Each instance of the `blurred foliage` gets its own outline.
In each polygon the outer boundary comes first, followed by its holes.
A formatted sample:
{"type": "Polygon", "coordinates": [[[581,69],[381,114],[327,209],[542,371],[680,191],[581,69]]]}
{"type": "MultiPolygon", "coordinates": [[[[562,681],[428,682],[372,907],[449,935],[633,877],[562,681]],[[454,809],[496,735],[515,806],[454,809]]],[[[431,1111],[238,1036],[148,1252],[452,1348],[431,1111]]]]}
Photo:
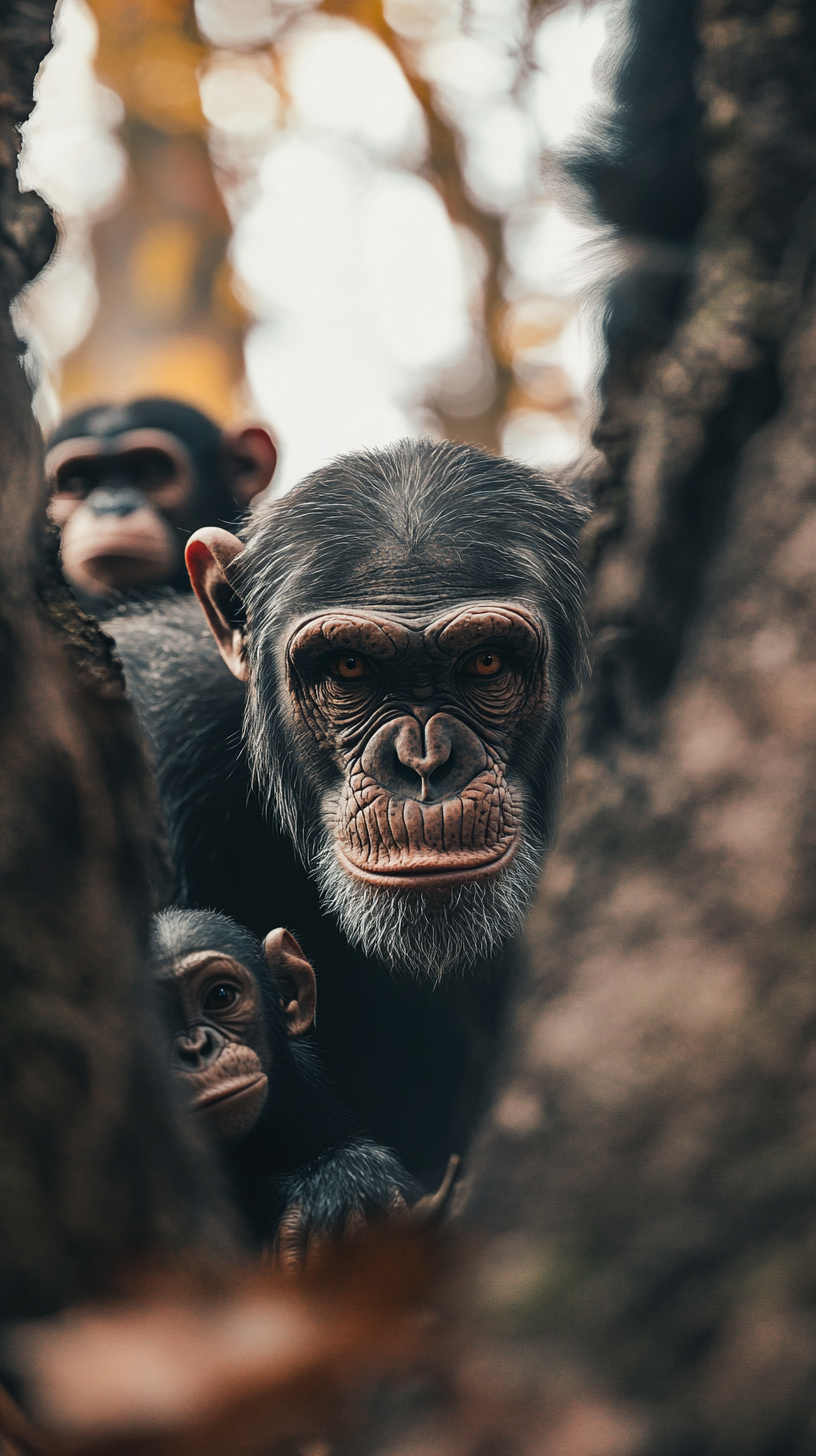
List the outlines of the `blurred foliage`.
{"type": "MultiPolygon", "coordinates": [[[[562,369],[549,366],[549,389],[537,373],[530,390],[514,368],[517,356],[551,338],[551,316],[542,333],[535,320],[535,309],[507,304],[502,286],[507,267],[501,216],[478,205],[464,181],[460,141],[435,97],[433,88],[417,69],[409,47],[402,43],[385,18],[383,0],[322,0],[317,9],[324,14],[349,19],[372,31],[395,56],[424,114],[430,140],[425,174],[441,194],[452,222],[469,228],[482,247],[486,265],[481,301],[482,319],[478,330],[487,340],[495,366],[495,389],[490,404],[476,415],[451,415],[438,399],[432,402],[448,437],[499,449],[501,423],[511,410],[544,408],[553,413],[573,413],[572,389],[562,369]],[[543,398],[534,393],[543,385],[543,398]]],[[[539,19],[558,6],[562,0],[532,0],[529,11],[539,19]]]]}
{"type": "Polygon", "coordinates": [[[265,1456],[326,1453],[351,1436],[359,1441],[372,1391],[386,1381],[440,1377],[444,1353],[438,1306],[443,1257],[448,1270],[461,1261],[448,1242],[408,1217],[334,1244],[302,1273],[283,1275],[271,1265],[205,1262],[187,1267],[148,1265],[136,1271],[122,1297],[74,1306],[59,1317],[20,1322],[8,1329],[8,1359],[24,1380],[27,1396],[26,1415],[0,1386],[0,1448],[5,1456],[265,1456]]]}
{"type": "Polygon", "coordinates": [[[97,68],[100,78],[120,95],[125,112],[121,135],[130,163],[125,193],[116,209],[95,228],[94,238],[100,306],[90,333],[63,365],[61,392],[67,406],[92,398],[122,398],[141,393],[170,393],[223,418],[235,412],[243,371],[242,343],[247,317],[232,288],[226,253],[231,231],[229,218],[213,174],[196,72],[208,52],[196,29],[192,5],[183,0],[89,0],[100,29],[97,68]]]}
{"type": "MultiPolygon", "coordinates": [[[[211,52],[197,28],[192,0],[88,0],[99,26],[98,74],[120,97],[125,108],[121,134],[130,164],[126,190],[118,206],[93,231],[100,304],[91,332],[63,365],[61,391],[64,406],[95,398],[159,391],[177,394],[223,419],[241,407],[243,373],[242,341],[249,318],[234,291],[227,255],[231,227],[218,182],[229,181],[221,155],[214,172],[198,85],[211,52]]],[[[565,370],[545,356],[574,313],[575,301],[537,296],[507,299],[509,270],[502,210],[481,204],[466,183],[463,139],[431,82],[421,72],[422,29],[432,30],[434,6],[412,6],[412,35],[398,33],[387,17],[396,9],[380,0],[322,0],[310,6],[269,3],[275,38],[260,45],[247,42],[242,30],[242,4],[235,3],[235,56],[243,52],[250,84],[251,54],[267,63],[265,78],[282,98],[278,124],[286,125],[287,103],[285,41],[306,13],[348,21],[372,33],[396,59],[422,111],[427,129],[428,151],[416,170],[440,193],[452,223],[472,233],[483,261],[483,277],[473,309],[474,348],[484,339],[492,362],[493,388],[466,389],[453,405],[444,378],[427,401],[446,435],[499,449],[503,424],[511,414],[549,414],[576,428],[583,407],[565,370]]],[[[527,43],[518,59],[520,77],[530,68],[536,26],[566,0],[527,0],[527,43]]]]}

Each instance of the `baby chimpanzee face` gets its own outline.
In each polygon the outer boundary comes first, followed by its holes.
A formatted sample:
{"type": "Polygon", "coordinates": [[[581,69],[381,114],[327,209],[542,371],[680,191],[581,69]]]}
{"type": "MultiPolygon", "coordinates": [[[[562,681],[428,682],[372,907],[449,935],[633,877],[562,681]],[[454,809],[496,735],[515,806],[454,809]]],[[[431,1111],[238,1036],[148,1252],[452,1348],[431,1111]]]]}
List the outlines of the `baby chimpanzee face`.
{"type": "Polygon", "coordinates": [[[222,1141],[244,1137],[261,1115],[269,1090],[270,1049],[264,1021],[260,990],[249,970],[237,960],[216,952],[201,951],[181,959],[162,983],[168,1025],[173,1026],[172,1069],[183,1082],[191,1110],[204,1119],[212,1134],[222,1141]]]}
{"type": "Polygon", "coordinates": [[[298,1036],[310,1026],[314,1016],[315,990],[314,974],[293,937],[283,929],[271,932],[263,946],[266,965],[257,973],[233,956],[217,949],[189,951],[161,968],[158,979],[163,1018],[171,1036],[171,1067],[183,1086],[191,1110],[219,1142],[242,1140],[252,1129],[266,1106],[273,1072],[274,1040],[270,1019],[278,1018],[277,1036],[298,1036]],[[276,980],[274,996],[266,995],[258,977],[268,970],[276,980]]]}

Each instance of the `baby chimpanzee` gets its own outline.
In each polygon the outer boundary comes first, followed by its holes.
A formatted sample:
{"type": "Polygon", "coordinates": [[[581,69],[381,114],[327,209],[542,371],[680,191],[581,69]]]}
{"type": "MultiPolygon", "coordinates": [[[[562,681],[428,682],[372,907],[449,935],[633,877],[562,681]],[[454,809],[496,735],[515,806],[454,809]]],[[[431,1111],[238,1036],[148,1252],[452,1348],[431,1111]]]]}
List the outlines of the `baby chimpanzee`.
{"type": "Polygon", "coordinates": [[[194,1115],[206,1125],[222,1152],[238,1205],[254,1242],[273,1248],[283,1263],[301,1262],[310,1244],[354,1226],[370,1217],[388,1215],[416,1201],[422,1191],[392,1153],[361,1135],[329,1084],[313,1048],[296,1041],[313,1023],[316,999],[315,973],[292,935],[282,928],[271,931],[264,942],[223,915],[208,911],[171,909],[154,917],[150,958],[159,989],[161,1010],[171,1041],[172,1068],[184,1086],[194,1115]]]}

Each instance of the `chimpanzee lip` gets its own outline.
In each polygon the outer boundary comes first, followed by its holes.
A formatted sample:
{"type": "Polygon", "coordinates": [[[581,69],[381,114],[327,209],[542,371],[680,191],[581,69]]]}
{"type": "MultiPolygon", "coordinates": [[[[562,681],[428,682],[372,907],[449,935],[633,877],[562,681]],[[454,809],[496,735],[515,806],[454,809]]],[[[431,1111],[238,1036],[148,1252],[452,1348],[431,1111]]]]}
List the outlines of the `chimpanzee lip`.
{"type": "Polygon", "coordinates": [[[224,1102],[237,1100],[250,1093],[267,1082],[267,1076],[262,1073],[251,1078],[235,1079],[214,1089],[210,1092],[205,1091],[194,1101],[192,1111],[205,1111],[224,1102]]]}
{"type": "Polygon", "coordinates": [[[387,869],[375,870],[362,868],[349,858],[338,845],[337,853],[346,871],[367,883],[396,888],[428,891],[452,888],[459,884],[479,879],[486,879],[498,873],[513,857],[518,847],[518,837],[514,836],[510,842],[497,857],[468,866],[464,863],[454,869],[446,870],[431,866],[410,872],[403,869],[387,869]]]}
{"type": "Polygon", "coordinates": [[[166,545],[138,537],[126,538],[113,538],[100,537],[92,540],[83,554],[82,561],[87,562],[123,557],[153,562],[166,560],[168,553],[166,545]]]}

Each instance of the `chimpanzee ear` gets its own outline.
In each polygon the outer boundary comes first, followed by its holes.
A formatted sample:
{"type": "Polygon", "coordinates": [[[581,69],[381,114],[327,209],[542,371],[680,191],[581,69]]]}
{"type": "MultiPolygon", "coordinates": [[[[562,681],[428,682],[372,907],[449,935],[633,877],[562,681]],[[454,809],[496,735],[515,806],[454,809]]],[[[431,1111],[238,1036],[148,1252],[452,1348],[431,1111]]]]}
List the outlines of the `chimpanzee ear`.
{"type": "Polygon", "coordinates": [[[216,527],[204,527],[193,534],[187,543],[185,558],[190,580],[216,640],[223,658],[233,675],[243,681],[247,680],[248,672],[246,660],[243,624],[236,620],[236,607],[240,607],[240,602],[229,581],[229,568],[244,548],[244,543],[226,530],[216,527]]]}
{"type": "Polygon", "coordinates": [[[266,962],[275,979],[286,988],[281,1004],[289,1036],[293,1037],[303,1034],[313,1024],[316,1007],[316,981],[314,971],[293,935],[281,926],[269,932],[264,942],[264,951],[266,962]],[[290,1000],[285,998],[290,993],[290,1000]]]}
{"type": "Polygon", "coordinates": [[[233,430],[225,431],[222,437],[222,454],[227,485],[233,497],[240,506],[247,507],[255,496],[265,489],[271,480],[277,463],[277,448],[269,431],[264,426],[252,425],[233,430]]]}

